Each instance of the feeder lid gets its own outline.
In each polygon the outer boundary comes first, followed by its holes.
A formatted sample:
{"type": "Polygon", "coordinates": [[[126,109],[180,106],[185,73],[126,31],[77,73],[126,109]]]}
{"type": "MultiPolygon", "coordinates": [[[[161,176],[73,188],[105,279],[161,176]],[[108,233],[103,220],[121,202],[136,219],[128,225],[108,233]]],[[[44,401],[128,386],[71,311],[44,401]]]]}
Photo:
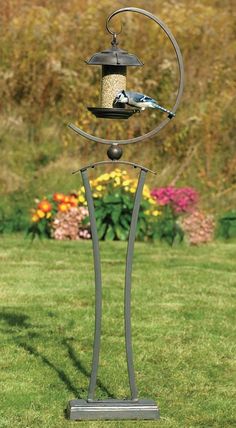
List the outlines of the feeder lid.
{"type": "Polygon", "coordinates": [[[127,51],[119,49],[116,44],[109,49],[94,54],[89,60],[84,62],[90,65],[103,65],[126,66],[142,66],[143,64],[138,58],[137,56],[133,54],[129,54],[127,51]]]}

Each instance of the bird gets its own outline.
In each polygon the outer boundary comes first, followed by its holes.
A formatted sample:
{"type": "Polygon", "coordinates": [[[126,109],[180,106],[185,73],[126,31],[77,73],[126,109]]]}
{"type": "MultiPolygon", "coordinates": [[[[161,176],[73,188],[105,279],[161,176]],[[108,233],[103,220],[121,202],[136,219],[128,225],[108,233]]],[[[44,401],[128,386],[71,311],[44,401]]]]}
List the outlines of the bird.
{"type": "Polygon", "coordinates": [[[116,95],[114,102],[114,106],[118,103],[126,104],[133,107],[137,107],[138,109],[142,111],[148,108],[158,109],[164,112],[168,113],[168,117],[171,118],[175,116],[175,113],[159,105],[156,100],[148,96],[141,93],[123,90],[116,95]]]}

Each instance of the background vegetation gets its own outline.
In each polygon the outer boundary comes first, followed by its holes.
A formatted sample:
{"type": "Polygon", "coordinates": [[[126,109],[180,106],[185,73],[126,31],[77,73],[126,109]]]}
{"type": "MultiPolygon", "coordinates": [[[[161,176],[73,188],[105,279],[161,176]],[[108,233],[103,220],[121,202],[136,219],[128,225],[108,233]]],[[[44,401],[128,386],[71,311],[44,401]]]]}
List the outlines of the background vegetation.
{"type": "MultiPolygon", "coordinates": [[[[0,173],[1,205],[0,214],[8,218],[14,217],[19,229],[25,221],[21,213],[27,215],[33,199],[51,192],[75,190],[79,187],[79,178],[71,177],[71,171],[89,161],[105,159],[106,148],[79,138],[65,127],[68,122],[79,124],[83,129],[107,137],[131,137],[151,129],[162,114],[147,112],[126,122],[98,120],[87,111],[86,107],[99,105],[100,67],[89,67],[82,61],[89,58],[93,53],[109,46],[110,36],[106,34],[104,27],[106,16],[116,8],[128,5],[126,0],[103,0],[99,2],[92,0],[49,0],[2,0],[0,22],[0,131],[1,165],[0,173]]],[[[149,177],[149,185],[187,185],[195,187],[203,195],[202,204],[211,211],[220,213],[232,208],[236,193],[235,122],[236,109],[235,104],[235,13],[234,1],[202,0],[184,0],[163,2],[158,0],[134,0],[131,5],[145,8],[158,15],[171,29],[181,48],[185,64],[186,78],[184,97],[176,118],[156,139],[126,148],[124,158],[132,159],[158,171],[158,178],[149,177]]],[[[127,13],[122,21],[123,31],[120,37],[120,46],[138,55],[146,65],[128,73],[128,87],[152,95],[168,108],[173,106],[177,84],[176,80],[177,72],[174,52],[161,30],[144,18],[127,13]]],[[[119,29],[120,21],[117,17],[113,26],[119,29]]]]}

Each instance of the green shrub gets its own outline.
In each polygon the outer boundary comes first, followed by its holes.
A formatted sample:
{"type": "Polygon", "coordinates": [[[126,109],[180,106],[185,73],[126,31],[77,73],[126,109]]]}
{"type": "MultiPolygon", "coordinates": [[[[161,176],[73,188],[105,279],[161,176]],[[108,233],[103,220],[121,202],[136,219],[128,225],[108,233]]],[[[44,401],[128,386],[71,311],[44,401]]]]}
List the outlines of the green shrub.
{"type": "Polygon", "coordinates": [[[169,205],[167,205],[162,208],[162,214],[156,218],[155,221],[152,221],[149,230],[149,236],[154,240],[158,239],[166,241],[171,247],[175,243],[182,242],[184,237],[184,233],[182,229],[178,223],[176,215],[174,215],[173,211],[169,205]]]}
{"type": "Polygon", "coordinates": [[[217,229],[216,232],[216,236],[219,238],[227,239],[234,238],[236,237],[236,211],[228,211],[230,212],[226,212],[223,216],[218,219],[217,229]]]}

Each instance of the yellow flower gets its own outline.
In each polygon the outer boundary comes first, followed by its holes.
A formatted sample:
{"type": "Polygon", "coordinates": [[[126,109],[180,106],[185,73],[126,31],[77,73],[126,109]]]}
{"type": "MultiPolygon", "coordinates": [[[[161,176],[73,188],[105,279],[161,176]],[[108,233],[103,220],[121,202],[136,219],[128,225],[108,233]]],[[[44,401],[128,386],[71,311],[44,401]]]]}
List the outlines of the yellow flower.
{"type": "Polygon", "coordinates": [[[155,209],[152,213],[153,216],[157,216],[161,214],[160,211],[156,210],[155,209]]]}
{"type": "Polygon", "coordinates": [[[96,186],[96,190],[99,191],[101,191],[103,189],[101,185],[97,185],[99,186],[96,186]]]}
{"type": "Polygon", "coordinates": [[[99,178],[98,176],[98,181],[108,181],[110,178],[110,174],[106,173],[104,174],[102,174],[99,178]]]}
{"type": "Polygon", "coordinates": [[[36,213],[37,215],[40,219],[45,217],[45,214],[42,210],[38,209],[36,213]]]}
{"type": "Polygon", "coordinates": [[[148,199],[149,203],[153,205],[156,205],[156,201],[151,197],[149,198],[148,199]]]}
{"type": "Polygon", "coordinates": [[[120,185],[121,182],[120,177],[116,176],[118,177],[115,177],[115,181],[114,179],[116,185],[120,185]]]}
{"type": "Polygon", "coordinates": [[[78,199],[79,202],[84,203],[85,201],[85,197],[82,195],[80,195],[78,199]]]}
{"type": "Polygon", "coordinates": [[[135,193],[136,190],[135,187],[131,187],[130,190],[131,193],[135,193]]]}
{"type": "Polygon", "coordinates": [[[33,222],[38,222],[39,220],[39,218],[37,214],[36,213],[32,215],[31,220],[33,222]]]}
{"type": "Polygon", "coordinates": [[[127,179],[123,181],[123,186],[128,186],[131,182],[131,180],[127,179]]]}
{"type": "Polygon", "coordinates": [[[49,212],[46,214],[46,218],[49,219],[51,216],[52,215],[51,212],[49,212]]]}

